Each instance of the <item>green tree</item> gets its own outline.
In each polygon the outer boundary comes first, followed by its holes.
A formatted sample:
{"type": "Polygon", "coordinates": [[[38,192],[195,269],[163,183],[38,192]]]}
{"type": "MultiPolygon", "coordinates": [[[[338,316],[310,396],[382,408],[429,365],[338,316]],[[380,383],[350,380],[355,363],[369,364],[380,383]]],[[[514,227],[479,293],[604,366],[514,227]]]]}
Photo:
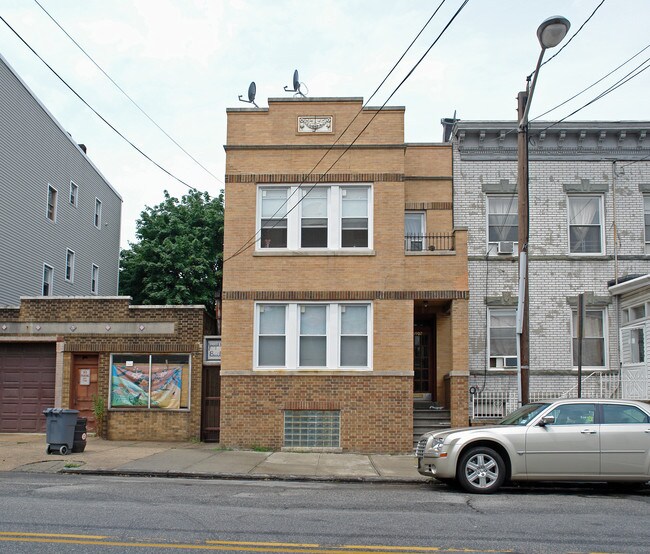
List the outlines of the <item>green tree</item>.
{"type": "Polygon", "coordinates": [[[131,296],[136,304],[154,305],[177,304],[203,304],[214,314],[216,293],[221,287],[223,248],[223,193],[212,199],[208,193],[193,190],[179,200],[164,192],[165,200],[157,206],[145,208],[136,224],[136,235],[138,242],[121,251],[120,278],[119,294],[131,296]]]}

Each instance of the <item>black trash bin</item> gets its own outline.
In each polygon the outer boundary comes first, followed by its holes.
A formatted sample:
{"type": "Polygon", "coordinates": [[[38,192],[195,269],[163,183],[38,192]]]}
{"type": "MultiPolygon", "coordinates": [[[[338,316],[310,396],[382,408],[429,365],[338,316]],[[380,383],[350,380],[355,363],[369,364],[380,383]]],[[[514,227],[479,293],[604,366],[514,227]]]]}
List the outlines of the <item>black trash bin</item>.
{"type": "Polygon", "coordinates": [[[74,437],[72,451],[74,453],[80,453],[84,451],[86,446],[87,440],[87,418],[78,418],[76,424],[74,432],[74,437]]]}
{"type": "Polygon", "coordinates": [[[46,418],[46,443],[47,441],[46,454],[57,452],[63,455],[70,453],[73,447],[76,425],[79,411],[75,410],[56,408],[48,408],[43,411],[46,418]]]}

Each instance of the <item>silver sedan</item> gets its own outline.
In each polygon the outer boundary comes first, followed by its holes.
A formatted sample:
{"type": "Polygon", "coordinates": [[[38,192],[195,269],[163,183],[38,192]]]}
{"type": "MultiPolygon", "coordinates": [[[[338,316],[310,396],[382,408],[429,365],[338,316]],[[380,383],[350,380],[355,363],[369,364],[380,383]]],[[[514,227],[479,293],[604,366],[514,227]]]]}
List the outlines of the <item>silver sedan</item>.
{"type": "Polygon", "coordinates": [[[416,449],[419,473],[449,483],[456,482],[470,493],[490,493],[496,491],[505,481],[602,481],[642,483],[650,480],[650,406],[640,402],[620,400],[565,399],[526,404],[495,425],[425,433],[419,440],[416,449]]]}

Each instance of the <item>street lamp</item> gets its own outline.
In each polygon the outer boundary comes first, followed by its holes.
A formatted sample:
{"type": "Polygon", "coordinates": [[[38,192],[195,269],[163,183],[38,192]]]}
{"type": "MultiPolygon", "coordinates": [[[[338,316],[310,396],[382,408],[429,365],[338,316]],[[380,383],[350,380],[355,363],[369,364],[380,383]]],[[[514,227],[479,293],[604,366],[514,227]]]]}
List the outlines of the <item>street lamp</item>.
{"type": "Polygon", "coordinates": [[[519,400],[523,405],[529,401],[529,313],[528,290],[528,266],[527,261],[529,234],[529,201],[528,196],[529,174],[528,149],[528,115],[543,58],[546,50],[557,46],[565,37],[570,27],[570,22],[562,16],[554,16],[544,20],[537,30],[537,36],[540,44],[541,50],[533,76],[532,86],[527,83],[526,91],[519,92],[518,97],[518,178],[517,182],[518,204],[518,241],[519,263],[519,285],[516,330],[518,336],[517,347],[519,400]]]}

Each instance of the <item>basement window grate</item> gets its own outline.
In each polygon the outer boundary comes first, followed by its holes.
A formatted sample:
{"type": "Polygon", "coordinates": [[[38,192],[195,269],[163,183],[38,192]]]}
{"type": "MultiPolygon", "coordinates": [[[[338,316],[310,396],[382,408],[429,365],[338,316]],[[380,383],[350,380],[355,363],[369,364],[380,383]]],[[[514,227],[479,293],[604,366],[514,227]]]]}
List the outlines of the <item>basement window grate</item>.
{"type": "Polygon", "coordinates": [[[286,410],[284,414],[284,447],[313,448],[338,448],[340,444],[340,411],[335,411],[286,410]]]}

